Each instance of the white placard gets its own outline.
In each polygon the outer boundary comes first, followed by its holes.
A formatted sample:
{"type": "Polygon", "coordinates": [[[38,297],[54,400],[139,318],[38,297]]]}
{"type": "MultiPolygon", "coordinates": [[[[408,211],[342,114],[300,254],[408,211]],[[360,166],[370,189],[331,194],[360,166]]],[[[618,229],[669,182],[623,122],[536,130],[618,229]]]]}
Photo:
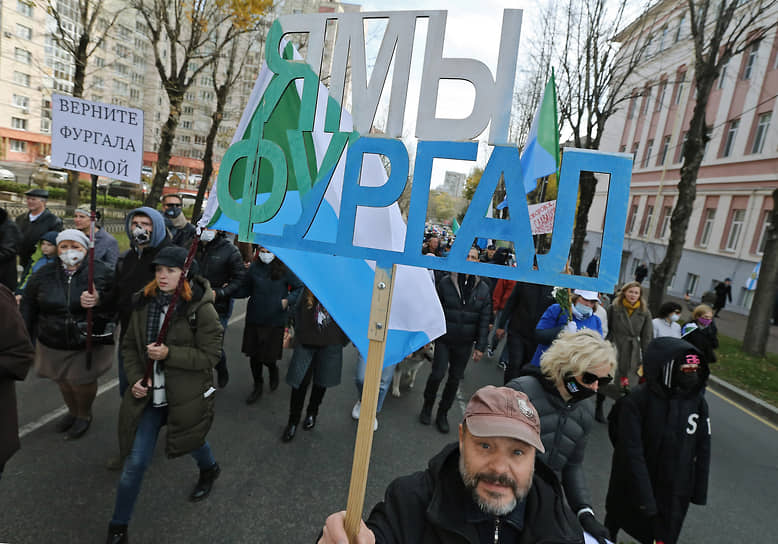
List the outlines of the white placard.
{"type": "Polygon", "coordinates": [[[556,199],[538,204],[534,204],[528,206],[532,231],[533,235],[549,233],[553,233],[555,211],[556,205],[556,199]]]}
{"type": "Polygon", "coordinates": [[[85,100],[69,96],[52,94],[52,132],[51,165],[63,168],[140,184],[143,149],[143,111],[139,109],[85,100]]]}

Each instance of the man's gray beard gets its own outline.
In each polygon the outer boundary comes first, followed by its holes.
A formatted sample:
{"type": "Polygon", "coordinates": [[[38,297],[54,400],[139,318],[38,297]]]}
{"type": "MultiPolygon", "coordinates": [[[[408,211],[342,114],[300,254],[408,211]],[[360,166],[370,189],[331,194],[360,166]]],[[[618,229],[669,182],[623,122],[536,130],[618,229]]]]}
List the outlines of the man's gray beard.
{"type": "Polygon", "coordinates": [[[513,499],[503,505],[497,505],[485,499],[479,495],[476,489],[482,475],[470,474],[465,465],[464,456],[460,453],[459,466],[459,472],[465,486],[470,492],[474,501],[481,511],[489,515],[498,516],[506,515],[514,509],[519,501],[523,501],[526,497],[531,486],[534,474],[534,465],[529,479],[529,483],[526,489],[520,490],[517,483],[511,479],[507,478],[506,484],[511,485],[514,495],[513,499]]]}

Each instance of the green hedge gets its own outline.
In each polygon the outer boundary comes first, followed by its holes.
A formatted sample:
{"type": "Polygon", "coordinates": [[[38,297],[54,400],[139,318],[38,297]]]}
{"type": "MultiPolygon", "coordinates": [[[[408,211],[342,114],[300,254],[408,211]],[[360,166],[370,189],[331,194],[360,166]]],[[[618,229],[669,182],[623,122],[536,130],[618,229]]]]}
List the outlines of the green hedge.
{"type": "MultiPolygon", "coordinates": [[[[98,193],[98,205],[122,209],[131,209],[143,206],[141,201],[111,196],[104,196],[98,193]]],[[[31,188],[29,186],[21,183],[6,181],[0,181],[0,191],[7,191],[19,194],[23,194],[31,188]]],[[[67,192],[65,188],[57,187],[48,187],[49,199],[56,200],[66,200],[67,192]]],[[[83,204],[88,203],[90,196],[90,186],[89,182],[79,181],[80,191],[80,202],[83,204]]]]}

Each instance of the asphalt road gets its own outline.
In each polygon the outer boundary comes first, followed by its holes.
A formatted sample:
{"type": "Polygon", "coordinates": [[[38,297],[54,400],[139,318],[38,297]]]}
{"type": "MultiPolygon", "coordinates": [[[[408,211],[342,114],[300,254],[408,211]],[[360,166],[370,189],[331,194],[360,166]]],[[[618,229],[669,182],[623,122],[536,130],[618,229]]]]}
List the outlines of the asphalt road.
{"type": "MultiPolygon", "coordinates": [[[[345,508],[356,425],[349,415],[357,394],[353,382],[356,352],[347,347],[341,386],[328,390],[315,429],[300,432],[288,445],[279,440],[287,418],[289,387],[284,384],[251,407],[243,403],[251,382],[247,361],[239,352],[242,329],[241,320],[229,328],[226,341],[231,377],[228,387],[218,392],[216,420],[208,439],[223,470],[209,499],[199,504],[188,503],[187,497],[198,476],[192,458],[166,459],[161,444],[146,476],[130,528],[131,543],[312,543],[327,514],[345,508]]],[[[31,375],[18,388],[21,425],[27,425],[21,451],[8,463],[0,485],[0,543],[102,543],[112,511],[118,473],[104,469],[105,460],[117,451],[116,422],[119,400],[113,371],[102,378],[105,391],[96,399],[94,426],[79,442],[64,442],[49,423],[35,429],[42,419],[62,405],[56,385],[31,375]]],[[[682,543],[774,542],[778,529],[778,431],[709,392],[713,433],[713,458],[708,506],[691,506],[681,539],[682,543]]],[[[376,432],[366,498],[366,512],[381,498],[384,488],[394,477],[425,468],[428,459],[456,437],[419,424],[416,418],[428,369],[422,369],[415,389],[396,399],[388,395],[376,432]]],[[[604,424],[597,426],[590,439],[585,460],[596,511],[601,518],[610,467],[611,449],[604,424]]],[[[501,382],[501,373],[492,359],[470,364],[460,393],[463,399],[481,385],[501,382]]],[[[452,420],[462,416],[462,401],[452,408],[452,420]]],[[[284,370],[291,352],[284,353],[284,370]]],[[[619,541],[631,541],[622,532],[619,541]]]]}

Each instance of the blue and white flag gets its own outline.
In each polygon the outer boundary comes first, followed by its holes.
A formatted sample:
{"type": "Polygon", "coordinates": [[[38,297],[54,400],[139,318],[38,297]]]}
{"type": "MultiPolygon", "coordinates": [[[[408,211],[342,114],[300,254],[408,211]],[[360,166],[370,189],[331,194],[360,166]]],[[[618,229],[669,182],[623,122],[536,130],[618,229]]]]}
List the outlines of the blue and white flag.
{"type": "MultiPolygon", "coordinates": [[[[272,140],[284,150],[289,167],[288,189],[280,211],[269,221],[254,225],[255,243],[265,245],[285,263],[315,295],[365,358],[368,351],[368,328],[374,278],[375,262],[277,247],[263,243],[263,234],[281,235],[285,225],[296,225],[302,211],[301,196],[289,154],[290,145],[303,145],[307,148],[311,169],[319,170],[333,134],[324,132],[324,120],[328,102],[334,101],[320,82],[313,131],[294,142],[290,141],[286,129],[297,129],[303,86],[302,79],[288,87],[267,123],[263,138],[272,140]]],[[[429,272],[425,269],[399,265],[396,274],[384,358],[385,367],[400,362],[404,357],[445,333],[445,317],[429,272]]],[[[353,245],[403,251],[406,227],[398,206],[394,204],[385,208],[358,208],[353,245]]],[[[336,241],[346,155],[345,151],[336,166],[323,200],[306,238],[323,241],[336,241]]],[[[257,79],[233,139],[233,144],[247,137],[250,123],[260,104],[262,97],[275,75],[264,65],[257,79]]],[[[200,226],[212,223],[211,228],[237,233],[240,224],[220,211],[216,186],[212,190],[200,226]]],[[[364,186],[381,186],[387,181],[386,171],[377,155],[365,154],[359,183],[364,186]]],[[[264,202],[271,195],[268,186],[263,185],[261,172],[256,204],[264,202]]],[[[343,109],[341,119],[341,131],[352,131],[351,115],[343,109]]],[[[230,187],[232,194],[243,194],[233,189],[235,177],[230,187]]]]}

